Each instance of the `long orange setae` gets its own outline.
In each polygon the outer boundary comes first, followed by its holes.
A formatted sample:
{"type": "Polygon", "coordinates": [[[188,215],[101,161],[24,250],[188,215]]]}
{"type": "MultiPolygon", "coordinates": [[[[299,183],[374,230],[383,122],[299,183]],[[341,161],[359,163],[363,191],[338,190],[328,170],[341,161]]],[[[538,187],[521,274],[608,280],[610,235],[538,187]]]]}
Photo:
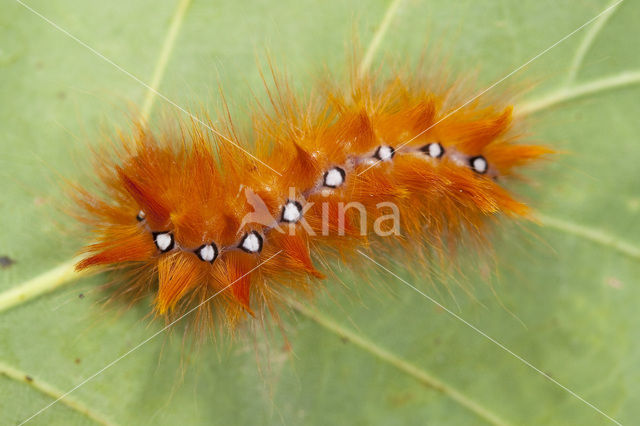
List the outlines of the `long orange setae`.
{"type": "Polygon", "coordinates": [[[486,223],[499,216],[526,217],[530,210],[503,187],[503,181],[518,168],[552,151],[546,147],[522,144],[513,124],[512,107],[475,102],[458,109],[453,90],[427,84],[420,70],[409,77],[400,75],[388,80],[373,76],[356,77],[347,92],[327,87],[304,102],[294,96],[286,83],[275,77],[275,90],[270,90],[271,112],[255,114],[252,141],[238,138],[230,120],[213,135],[194,122],[183,124],[177,136],[154,137],[143,125],[110,156],[101,157],[98,171],[104,191],[98,192],[78,188],[76,197],[84,210],[83,219],[91,225],[96,240],[84,249],[85,257],[76,268],[102,267],[130,274],[122,281],[126,291],[154,292],[155,313],[170,316],[216,295],[214,308],[231,328],[241,319],[267,310],[277,316],[277,306],[290,289],[310,293],[324,276],[326,259],[332,256],[353,260],[354,249],[361,247],[387,254],[393,245],[414,253],[448,253],[464,239],[482,239],[486,223]]]}

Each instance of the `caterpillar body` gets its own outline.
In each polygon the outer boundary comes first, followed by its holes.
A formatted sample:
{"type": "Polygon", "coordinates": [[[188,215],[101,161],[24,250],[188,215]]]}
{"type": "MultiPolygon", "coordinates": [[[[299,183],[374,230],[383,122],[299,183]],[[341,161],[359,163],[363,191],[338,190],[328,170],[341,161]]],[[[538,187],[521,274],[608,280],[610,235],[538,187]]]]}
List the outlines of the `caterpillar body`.
{"type": "Polygon", "coordinates": [[[326,273],[326,265],[332,257],[356,263],[355,249],[387,254],[392,246],[421,259],[436,255],[446,256],[461,242],[482,239],[487,224],[499,216],[526,217],[530,210],[502,185],[516,170],[552,151],[547,147],[520,143],[522,136],[515,129],[512,106],[474,102],[462,104],[452,88],[426,80],[423,68],[409,74],[396,73],[392,79],[373,75],[354,77],[347,91],[324,85],[306,100],[295,96],[287,83],[274,76],[275,86],[269,93],[271,108],[257,107],[250,136],[243,139],[230,119],[217,126],[192,120],[171,135],[156,136],[142,123],[111,153],[102,152],[96,167],[102,190],[76,187],[75,196],[83,210],[82,219],[91,226],[95,240],[83,250],[86,255],[76,269],[103,267],[125,274],[120,290],[139,296],[154,294],[154,313],[170,317],[212,298],[213,306],[198,310],[202,318],[218,317],[232,330],[242,318],[267,311],[274,316],[290,289],[310,295],[326,273]]]}

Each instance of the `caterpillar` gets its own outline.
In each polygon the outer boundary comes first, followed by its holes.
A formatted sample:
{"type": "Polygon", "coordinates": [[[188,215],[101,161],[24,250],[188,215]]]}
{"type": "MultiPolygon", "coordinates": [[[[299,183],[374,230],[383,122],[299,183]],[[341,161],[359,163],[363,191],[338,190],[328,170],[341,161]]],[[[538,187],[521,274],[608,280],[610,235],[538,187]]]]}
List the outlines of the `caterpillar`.
{"type": "MultiPolygon", "coordinates": [[[[4,134],[4,244],[0,264],[6,289],[0,295],[4,329],[1,369],[5,397],[1,417],[16,424],[40,407],[39,398],[24,398],[24,390],[38,389],[65,404],[68,392],[99,376],[99,382],[68,400],[70,408],[128,424],[155,418],[168,423],[229,419],[234,423],[248,423],[277,412],[283,422],[414,422],[418,418],[453,424],[477,421],[472,413],[494,424],[512,422],[592,422],[596,413],[570,402],[568,393],[539,378],[552,376],[576,393],[624,421],[633,405],[625,404],[634,387],[626,367],[634,361],[633,328],[637,248],[615,234],[634,240],[633,218],[638,208],[633,161],[637,120],[630,119],[636,109],[638,72],[628,34],[637,5],[627,1],[601,21],[556,47],[605,5],[590,1],[563,8],[532,2],[512,7],[499,4],[406,3],[381,46],[416,53],[424,28],[443,38],[443,49],[460,60],[449,69],[489,69],[489,78],[501,75],[553,46],[552,59],[537,60],[532,74],[545,80],[523,103],[501,98],[465,105],[462,110],[487,119],[505,114],[505,131],[478,151],[458,152],[458,138],[427,139],[427,135],[383,139],[378,113],[397,113],[405,100],[394,95],[394,103],[377,102],[399,80],[409,93],[435,99],[434,131],[456,116],[447,117],[475,93],[430,77],[432,68],[445,69],[441,63],[407,73],[383,61],[384,76],[365,75],[362,82],[338,83],[339,90],[319,87],[307,97],[290,96],[282,85],[270,94],[292,117],[272,106],[253,106],[253,117],[229,120],[216,114],[211,122],[186,122],[172,132],[143,123],[112,152],[100,151],[95,168],[85,175],[100,177],[100,189],[83,179],[80,191],[81,219],[90,224],[89,244],[100,244],[110,223],[91,210],[106,202],[151,252],[146,259],[89,265],[82,271],[113,269],[122,295],[134,301],[151,294],[156,315],[171,317],[193,305],[200,316],[219,315],[217,323],[235,331],[242,324],[262,324],[262,314],[278,314],[285,295],[307,296],[328,288],[330,301],[317,303],[318,309],[296,304],[297,326],[286,331],[292,345],[260,347],[275,352],[277,391],[263,397],[255,388],[262,378],[238,346],[219,364],[214,359],[221,345],[212,345],[188,376],[183,392],[175,392],[172,374],[184,351],[167,359],[167,350],[149,345],[149,329],[133,325],[149,310],[147,300],[116,320],[97,314],[88,286],[105,279],[104,275],[49,298],[33,300],[37,294],[59,288],[57,282],[75,280],[70,260],[53,268],[77,247],[78,234],[62,236],[50,227],[51,200],[61,199],[42,177],[42,163],[23,164],[41,156],[71,177],[78,162],[65,161],[63,150],[72,148],[78,120],[93,128],[92,104],[82,97],[81,121],[68,106],[78,102],[73,92],[105,92],[139,102],[147,118],[156,89],[185,106],[202,100],[201,89],[190,98],[184,88],[211,83],[210,58],[219,58],[232,77],[223,79],[225,90],[252,76],[250,46],[237,40],[267,39],[285,27],[280,47],[298,82],[317,54],[340,51],[340,17],[353,13],[332,3],[299,6],[294,2],[268,5],[269,14],[254,1],[237,6],[240,13],[195,4],[171,55],[171,40],[162,49],[156,69],[150,69],[163,31],[158,18],[172,5],[125,4],[106,10],[32,4],[47,20],[86,44],[73,51],[73,41],[39,22],[9,19],[3,29],[9,33],[2,65],[7,83],[4,134]],[[489,213],[468,213],[456,199],[449,201],[463,217],[458,228],[448,229],[450,213],[427,220],[432,205],[444,205],[445,197],[427,198],[428,179],[402,188],[396,165],[411,158],[446,189],[440,174],[445,163],[474,185],[493,185],[523,204],[511,181],[530,160],[501,172],[485,150],[497,141],[515,145],[531,140],[518,116],[539,116],[535,134],[572,152],[536,178],[543,192],[534,205],[545,228],[538,231],[549,244],[540,250],[530,246],[518,255],[522,241],[507,225],[528,217],[526,205],[511,214],[503,207],[489,213]],[[190,157],[200,143],[216,167],[205,183],[221,189],[220,207],[241,206],[230,215],[239,225],[227,243],[214,235],[189,243],[172,223],[180,203],[171,204],[170,226],[152,226],[148,211],[124,189],[118,172],[149,151],[168,153],[167,171],[187,177],[190,157]],[[429,280],[434,259],[479,272],[475,283],[487,276],[454,251],[479,242],[470,252],[487,250],[485,238],[492,228],[516,241],[496,252],[505,262],[496,273],[509,289],[497,289],[500,300],[527,328],[485,305],[486,298],[457,306],[461,318],[473,325],[465,331],[414,290],[401,283],[421,287],[429,280]],[[304,140],[303,152],[341,142],[307,131],[343,125],[362,102],[376,143],[359,151],[350,144],[340,149],[356,161],[327,165],[322,156],[310,194],[278,184],[277,203],[264,193],[269,182],[280,183],[281,167],[297,148],[290,141],[304,140]],[[199,280],[162,314],[159,307],[159,261],[180,254],[207,272],[221,272],[222,282],[199,280]],[[266,269],[285,254],[273,242],[292,230],[306,242],[313,270],[301,272],[298,265],[266,269]],[[360,302],[344,313],[332,269],[378,269],[362,253],[388,267],[381,277],[335,272],[360,302]],[[227,271],[231,255],[250,260],[248,305],[236,293],[227,271]],[[111,66],[85,51],[87,45],[149,84],[147,92],[114,69],[114,79],[100,73],[111,66]],[[358,187],[401,208],[397,217],[390,206],[367,203],[364,236],[357,198],[363,194],[358,187]],[[262,240],[261,253],[248,254],[237,246],[253,230],[262,240]],[[308,234],[304,224],[314,217],[329,226],[330,235],[308,234]],[[343,184],[335,188],[319,186],[333,165],[345,171],[332,177],[343,184]],[[535,375],[506,360],[513,352],[538,369],[535,375]],[[322,219],[327,198],[327,217],[342,204],[348,214],[343,222],[322,219]],[[275,25],[263,27],[244,17],[260,15],[271,17],[275,25]],[[394,298],[370,289],[379,284],[394,286],[394,298]],[[383,188],[405,189],[395,201],[383,188]],[[482,175],[469,159],[481,156],[477,165],[489,165],[482,175]],[[312,20],[297,19],[296,10],[303,10],[312,20]],[[128,363],[118,361],[133,352],[136,358],[128,363]],[[455,22],[465,31],[456,41],[455,22]],[[118,362],[111,376],[101,372],[118,362]],[[27,185],[11,185],[15,175],[27,185]],[[256,120],[255,133],[244,122],[256,120]],[[504,216],[506,226],[491,223],[504,216]],[[166,363],[155,366],[159,352],[166,363]],[[261,299],[260,284],[270,293],[261,299]],[[456,402],[472,411],[455,410],[456,402]],[[225,165],[238,165],[237,175],[225,165]],[[310,202],[320,213],[312,216],[310,202]],[[553,167],[564,175],[555,179],[553,167]]],[[[380,2],[361,9],[378,22],[380,2]]],[[[21,17],[28,10],[9,7],[7,17],[21,17]]],[[[102,139],[89,136],[82,145],[106,145],[102,139]]],[[[191,194],[194,181],[175,186],[191,194]]],[[[71,414],[61,405],[49,417],[71,414]]],[[[103,252],[86,247],[87,258],[103,252]]],[[[179,32],[173,24],[167,40],[179,32]]],[[[232,96],[242,104],[242,91],[232,96]]]]}
{"type": "Polygon", "coordinates": [[[499,217],[523,218],[529,216],[529,209],[503,186],[520,168],[553,151],[548,147],[523,143],[511,106],[503,102],[461,104],[466,95],[436,79],[426,79],[427,71],[419,66],[411,72],[396,71],[385,77],[378,73],[359,75],[354,67],[347,91],[326,81],[305,98],[295,95],[287,80],[274,73],[268,107],[258,104],[252,118],[253,128],[245,138],[228,115],[219,119],[217,124],[195,120],[180,124],[178,131],[155,135],[141,122],[131,135],[123,135],[114,148],[101,150],[94,165],[100,189],[75,186],[74,198],[84,211],[78,217],[89,225],[95,240],[83,250],[85,257],[76,265],[76,269],[105,268],[120,273],[121,290],[140,298],[153,293],[153,313],[170,319],[212,299],[212,306],[202,306],[197,316],[209,322],[214,317],[232,331],[246,316],[262,317],[266,311],[275,317],[290,291],[312,295],[327,273],[323,266],[334,260],[357,264],[356,249],[385,254],[397,249],[418,260],[451,256],[457,246],[482,241],[487,225],[499,217]]]}

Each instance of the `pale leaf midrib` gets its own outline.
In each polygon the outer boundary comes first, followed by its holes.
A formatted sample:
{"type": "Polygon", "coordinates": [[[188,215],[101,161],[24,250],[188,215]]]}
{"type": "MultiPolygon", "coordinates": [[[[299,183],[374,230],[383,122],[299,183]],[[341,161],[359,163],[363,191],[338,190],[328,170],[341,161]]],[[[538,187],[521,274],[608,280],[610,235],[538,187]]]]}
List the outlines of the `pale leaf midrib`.
{"type": "Polygon", "coordinates": [[[144,100],[140,115],[142,123],[147,123],[149,119],[159,87],[161,83],[175,45],[175,42],[180,31],[187,10],[190,4],[191,0],[179,0],[178,4],[174,12],[168,28],[167,34],[162,45],[156,65],[153,72],[151,81],[144,100]]]}
{"type": "Polygon", "coordinates": [[[584,59],[600,33],[615,13],[619,8],[620,4],[619,0],[612,0],[607,6],[606,8],[612,8],[609,12],[604,15],[589,28],[587,29],[581,42],[578,46],[567,73],[567,76],[565,80],[565,88],[568,88],[572,86],[578,73],[583,65],[584,59]]]}
{"type": "Polygon", "coordinates": [[[63,405],[85,416],[98,424],[110,426],[115,424],[101,413],[78,400],[74,397],[68,396],[61,398],[65,393],[54,386],[40,379],[30,375],[25,372],[0,360],[0,374],[10,379],[27,385],[41,393],[56,400],[60,400],[63,405]]]}
{"type": "Polygon", "coordinates": [[[289,299],[288,303],[297,311],[331,332],[353,344],[364,351],[399,370],[427,386],[443,394],[488,423],[495,425],[505,425],[509,424],[494,413],[466,395],[432,375],[425,370],[376,344],[372,341],[346,328],[319,312],[307,306],[289,299]]]}
{"type": "Polygon", "coordinates": [[[589,96],[634,85],[640,84],[640,70],[629,70],[574,85],[568,88],[561,88],[529,101],[526,101],[514,107],[514,116],[521,117],[532,115],[563,103],[567,103],[573,101],[589,96]]]}
{"type": "Polygon", "coordinates": [[[609,234],[602,230],[591,227],[580,225],[572,221],[565,220],[541,213],[537,213],[536,217],[543,225],[568,234],[573,235],[611,249],[636,260],[640,260],[640,247],[632,244],[624,240],[613,235],[609,234]]]}

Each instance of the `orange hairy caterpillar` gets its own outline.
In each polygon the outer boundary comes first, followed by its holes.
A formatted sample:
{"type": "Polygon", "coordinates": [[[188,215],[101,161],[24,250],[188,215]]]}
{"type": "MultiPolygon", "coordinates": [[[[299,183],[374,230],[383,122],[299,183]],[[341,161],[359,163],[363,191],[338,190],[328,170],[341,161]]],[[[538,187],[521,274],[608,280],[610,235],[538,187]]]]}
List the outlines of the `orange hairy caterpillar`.
{"type": "Polygon", "coordinates": [[[615,234],[638,240],[633,224],[639,208],[635,162],[638,122],[630,118],[637,109],[638,66],[630,36],[639,3],[598,1],[561,4],[484,2],[230,2],[214,8],[204,2],[177,1],[164,3],[126,2],[115,6],[32,2],[6,9],[4,55],[0,54],[6,104],[3,109],[4,221],[0,267],[4,287],[0,296],[3,325],[0,372],[4,397],[0,417],[16,424],[44,414],[40,422],[86,423],[83,412],[104,424],[173,423],[417,423],[593,423],[597,415],[572,397],[621,419],[633,418],[633,366],[637,351],[633,302],[638,296],[638,247],[615,234]],[[73,204],[91,232],[81,259],[70,259],[83,237],[51,227],[52,202],[66,199],[39,159],[73,179],[82,176],[73,204]],[[319,62],[342,74],[342,50],[354,17],[368,48],[355,80],[316,86],[308,97],[297,95],[319,62]],[[293,90],[277,78],[270,104],[241,108],[250,89],[260,85],[252,53],[266,45],[291,72],[293,90]],[[165,102],[185,114],[197,103],[218,99],[205,95],[218,63],[220,85],[246,115],[206,114],[173,125],[155,111],[165,102]],[[536,137],[572,154],[558,158],[527,186],[518,178],[543,156],[509,152],[537,142],[526,130],[534,121],[536,137]],[[119,115],[123,99],[139,106],[140,124],[132,135],[116,136],[115,149],[91,130],[119,115]],[[116,318],[95,308],[96,298],[116,296],[100,290],[107,279],[132,309],[116,318]],[[184,350],[192,340],[176,336],[193,328],[233,331],[215,339],[234,342],[184,350]],[[425,30],[452,61],[432,61],[426,68],[411,68],[422,50],[425,30]],[[542,81],[525,97],[516,99],[498,94],[505,81],[542,81]],[[81,151],[99,149],[95,167],[84,174],[76,169],[88,160],[81,151]],[[377,75],[366,74],[393,51],[402,53],[401,68],[382,61],[377,75]],[[446,70],[478,73],[477,84],[466,84],[465,75],[445,81],[446,70]],[[493,140],[462,152],[477,134],[493,140]],[[99,258],[112,263],[95,263],[76,273],[75,264],[99,258]],[[167,209],[169,220],[152,223],[154,210],[167,209]],[[544,244],[529,241],[517,227],[536,234],[544,244]],[[285,168],[311,157],[303,172],[285,168]],[[498,169],[502,157],[523,162],[498,169]],[[276,337],[262,324],[274,325],[286,332],[276,337]],[[48,396],[24,398],[33,388],[48,396]],[[245,337],[244,327],[261,330],[245,337]],[[145,251],[140,261],[126,259],[145,251]],[[80,281],[63,292],[62,284],[80,281]],[[109,271],[90,278],[88,272],[109,271]]]}
{"type": "MultiPolygon", "coordinates": [[[[251,137],[243,139],[230,119],[210,133],[194,120],[172,135],[157,136],[141,125],[112,153],[102,152],[97,168],[103,192],[77,188],[76,198],[85,211],[81,218],[91,226],[96,240],[83,250],[87,255],[76,268],[106,267],[124,274],[120,290],[140,295],[154,294],[154,313],[173,317],[213,299],[215,315],[232,329],[247,314],[260,316],[266,311],[277,317],[278,307],[291,289],[311,293],[327,272],[319,265],[334,257],[350,261],[358,247],[385,253],[394,245],[417,257],[446,256],[462,242],[482,239],[486,224],[499,216],[527,217],[529,209],[503,188],[503,181],[521,167],[552,151],[546,147],[520,143],[521,136],[514,129],[512,107],[457,101],[455,91],[425,81],[422,67],[410,74],[397,73],[392,79],[353,73],[352,84],[346,92],[326,85],[307,100],[297,98],[287,84],[274,77],[275,89],[270,91],[271,111],[263,108],[254,116],[251,137]]],[[[211,320],[211,307],[203,306],[198,316],[211,320]]]]}

